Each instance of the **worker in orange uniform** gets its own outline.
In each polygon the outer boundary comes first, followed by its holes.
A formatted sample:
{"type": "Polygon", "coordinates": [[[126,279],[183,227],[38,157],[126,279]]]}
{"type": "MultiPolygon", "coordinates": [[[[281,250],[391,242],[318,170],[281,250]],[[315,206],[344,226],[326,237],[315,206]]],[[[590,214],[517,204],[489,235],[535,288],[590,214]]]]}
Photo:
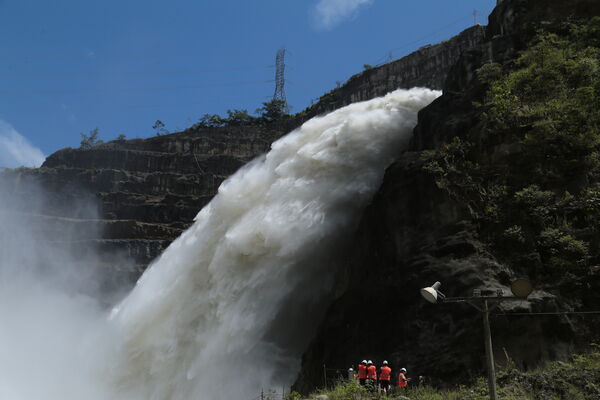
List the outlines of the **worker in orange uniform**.
{"type": "Polygon", "coordinates": [[[376,368],[371,360],[369,360],[367,364],[367,384],[374,390],[377,386],[377,373],[376,368]]]}
{"type": "Polygon", "coordinates": [[[379,379],[380,387],[384,394],[386,394],[389,392],[390,388],[391,369],[388,364],[389,363],[385,360],[384,360],[380,369],[380,374],[379,379]]]}
{"type": "Polygon", "coordinates": [[[406,377],[406,372],[407,372],[405,368],[401,368],[400,372],[398,376],[398,386],[401,390],[407,387],[408,386],[408,382],[410,379],[406,377]]]}
{"type": "Polygon", "coordinates": [[[363,386],[366,384],[367,374],[367,362],[368,361],[364,360],[359,364],[358,368],[358,372],[357,377],[360,385],[363,386]]]}

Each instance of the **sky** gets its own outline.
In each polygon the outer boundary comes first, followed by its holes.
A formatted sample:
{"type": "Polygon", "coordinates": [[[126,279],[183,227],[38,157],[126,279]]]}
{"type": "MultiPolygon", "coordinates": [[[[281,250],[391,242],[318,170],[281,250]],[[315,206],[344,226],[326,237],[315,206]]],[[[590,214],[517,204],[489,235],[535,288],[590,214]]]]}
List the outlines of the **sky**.
{"type": "Polygon", "coordinates": [[[0,0],[0,167],[39,166],[46,156],[62,148],[79,146],[82,135],[97,127],[101,139],[108,141],[123,133],[128,138],[142,138],[156,135],[153,124],[160,119],[171,132],[187,128],[205,114],[226,114],[227,109],[246,109],[251,113],[274,96],[275,53],[285,47],[285,92],[293,113],[301,111],[322,95],[362,70],[365,64],[375,65],[401,57],[423,46],[447,39],[474,24],[473,10],[477,10],[477,23],[487,24],[487,17],[495,5],[495,0],[255,0],[106,0],[102,1],[72,0],[0,0]]]}

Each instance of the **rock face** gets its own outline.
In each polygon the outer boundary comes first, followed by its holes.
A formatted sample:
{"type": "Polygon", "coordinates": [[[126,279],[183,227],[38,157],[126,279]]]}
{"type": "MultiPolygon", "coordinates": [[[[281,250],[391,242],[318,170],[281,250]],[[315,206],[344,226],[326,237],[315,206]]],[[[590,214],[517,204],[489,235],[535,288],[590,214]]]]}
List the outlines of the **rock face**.
{"type": "Polygon", "coordinates": [[[462,53],[474,47],[482,41],[485,31],[485,27],[477,25],[467,29],[448,40],[438,44],[425,46],[414,52],[402,58],[377,67],[373,67],[351,77],[344,85],[329,92],[321,97],[319,102],[307,110],[311,114],[318,114],[336,109],[352,103],[367,100],[384,95],[398,88],[423,87],[434,89],[441,89],[446,79],[449,70],[456,62],[462,53]]]}
{"type": "Polygon", "coordinates": [[[3,186],[17,201],[12,201],[10,207],[22,214],[24,219],[43,227],[50,239],[63,232],[79,231],[76,236],[64,239],[77,241],[78,245],[100,253],[101,267],[112,269],[115,276],[111,279],[134,281],[150,262],[190,225],[198,211],[214,196],[220,183],[239,168],[258,155],[268,150],[271,143],[291,126],[274,125],[267,128],[262,126],[201,129],[143,139],[115,141],[83,149],[63,149],[49,156],[41,168],[8,170],[1,174],[3,186]]]}
{"type": "MultiPolygon", "coordinates": [[[[449,296],[468,295],[472,288],[481,286],[505,290],[514,275],[494,258],[481,243],[465,207],[447,196],[421,168],[418,151],[436,147],[455,136],[460,136],[478,122],[472,102],[482,95],[482,89],[474,79],[475,71],[486,62],[510,63],[536,26],[532,21],[562,18],[568,15],[600,15],[600,3],[596,0],[503,0],[491,15],[488,27],[474,27],[441,44],[426,47],[402,59],[365,71],[351,78],[347,84],[323,96],[320,102],[286,124],[192,130],[146,139],[115,141],[85,149],[63,149],[51,155],[40,169],[10,170],[0,174],[4,189],[19,200],[8,204],[27,221],[34,222],[48,238],[62,237],[67,232],[75,245],[101,252],[100,266],[111,270],[115,280],[135,280],[151,261],[192,222],[197,212],[214,196],[220,183],[249,160],[268,150],[271,142],[307,118],[353,102],[373,98],[400,87],[425,86],[444,89],[444,95],[421,113],[411,146],[387,172],[383,185],[365,214],[348,257],[347,268],[339,274],[336,297],[305,356],[296,388],[306,392],[322,382],[323,365],[343,371],[365,357],[379,363],[386,358],[394,368],[407,367],[410,376],[422,375],[447,381],[481,374],[483,360],[482,329],[477,310],[466,305],[432,305],[422,301],[417,290],[438,280],[444,283],[442,290],[449,296]]],[[[497,360],[503,361],[505,353],[523,366],[568,354],[576,339],[577,319],[549,317],[531,318],[493,317],[492,322],[497,360]],[[527,326],[528,338],[521,335],[527,326]]],[[[537,290],[529,301],[512,305],[514,310],[552,310],[561,307],[561,296],[537,290]]]]}
{"type": "MultiPolygon", "coordinates": [[[[454,137],[463,135],[478,123],[474,101],[481,98],[484,89],[475,79],[475,71],[487,62],[510,63],[541,21],[560,20],[568,16],[587,17],[600,14],[600,2],[587,0],[560,1],[507,0],[500,2],[492,14],[482,42],[464,53],[451,69],[444,85],[444,94],[421,112],[410,148],[387,172],[381,188],[365,214],[348,258],[347,267],[338,279],[337,298],[330,307],[316,337],[304,356],[301,370],[295,389],[306,393],[323,382],[323,366],[345,370],[367,357],[379,365],[385,358],[395,371],[404,366],[412,378],[423,375],[436,382],[455,382],[484,374],[484,357],[482,321],[478,311],[466,304],[429,304],[420,297],[419,289],[439,280],[444,283],[441,289],[447,296],[469,296],[474,288],[502,289],[509,296],[509,283],[516,277],[513,272],[500,264],[479,239],[468,210],[437,187],[432,178],[423,172],[418,151],[434,148],[454,137]]],[[[581,319],[555,316],[521,317],[496,315],[491,320],[497,363],[504,363],[509,357],[522,367],[530,367],[543,360],[566,357],[582,336],[593,336],[581,319]]],[[[527,301],[503,304],[497,311],[553,311],[568,309],[569,301],[558,291],[535,290],[527,301]]],[[[589,280],[599,283],[598,276],[589,280]]]]}
{"type": "Polygon", "coordinates": [[[191,129],[179,133],[144,139],[114,141],[89,148],[64,149],[50,155],[40,169],[21,169],[0,173],[4,188],[19,198],[45,198],[41,204],[24,201],[13,202],[11,207],[27,218],[43,226],[50,236],[78,230],[81,237],[63,239],[77,241],[77,245],[101,254],[100,265],[116,274],[112,279],[134,281],[152,260],[191,224],[198,211],[213,197],[222,181],[251,159],[267,151],[273,141],[312,116],[354,102],[379,96],[400,87],[427,86],[440,89],[450,67],[465,49],[472,47],[483,37],[484,28],[476,26],[443,43],[427,47],[394,62],[366,71],[351,78],[346,85],[333,91],[312,107],[294,118],[281,123],[255,126],[191,129]],[[331,95],[338,99],[332,104],[331,95]]]}

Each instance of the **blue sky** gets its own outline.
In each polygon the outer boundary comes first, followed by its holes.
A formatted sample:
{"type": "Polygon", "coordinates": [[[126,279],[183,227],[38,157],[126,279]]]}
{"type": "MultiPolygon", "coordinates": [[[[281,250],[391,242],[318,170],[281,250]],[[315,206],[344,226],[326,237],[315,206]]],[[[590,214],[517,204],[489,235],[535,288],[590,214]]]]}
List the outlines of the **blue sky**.
{"type": "Polygon", "coordinates": [[[496,0],[186,0],[129,0],[95,2],[83,0],[0,0],[0,144],[0,167],[39,164],[44,156],[64,147],[79,147],[80,133],[98,127],[102,140],[111,140],[124,133],[129,138],[154,136],[153,123],[160,118],[171,132],[188,127],[205,113],[225,114],[227,109],[246,109],[251,112],[273,96],[276,50],[286,47],[286,94],[293,113],[302,110],[321,95],[361,70],[364,64],[378,64],[390,58],[398,58],[427,44],[437,43],[473,25],[472,10],[478,10],[478,22],[485,24],[496,0]]]}

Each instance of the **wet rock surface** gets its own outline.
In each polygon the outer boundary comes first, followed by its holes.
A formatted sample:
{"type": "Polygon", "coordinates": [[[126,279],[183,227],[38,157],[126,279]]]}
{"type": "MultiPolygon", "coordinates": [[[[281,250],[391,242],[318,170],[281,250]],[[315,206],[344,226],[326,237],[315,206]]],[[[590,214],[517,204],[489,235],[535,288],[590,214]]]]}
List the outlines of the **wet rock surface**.
{"type": "MultiPolygon", "coordinates": [[[[316,337],[304,355],[300,374],[294,388],[307,393],[323,382],[322,365],[345,370],[366,357],[378,364],[387,359],[395,371],[404,366],[412,377],[423,375],[432,383],[461,382],[484,374],[485,359],[482,320],[479,311],[465,303],[429,304],[420,297],[419,289],[440,280],[443,284],[441,290],[448,296],[469,296],[475,288],[501,289],[510,296],[509,284],[516,276],[493,256],[478,237],[477,230],[466,207],[438,188],[432,178],[423,172],[418,151],[435,148],[457,136],[461,137],[478,124],[478,113],[473,103],[482,97],[484,89],[475,78],[476,70],[487,62],[511,63],[529,35],[534,32],[542,21],[594,15],[600,15],[600,3],[586,0],[560,1],[505,0],[491,13],[484,40],[478,45],[465,51],[449,71],[444,86],[444,94],[421,112],[410,147],[387,172],[383,184],[364,216],[336,288],[337,298],[330,307],[316,337]]],[[[569,309],[569,298],[561,295],[559,289],[551,292],[538,288],[527,301],[504,303],[494,312],[491,321],[497,363],[505,363],[508,357],[524,368],[532,367],[541,361],[567,357],[583,338],[592,334],[580,318],[553,316],[534,318],[523,316],[504,316],[506,312],[555,311],[569,309]]]]}
{"type": "MultiPolygon", "coordinates": [[[[378,365],[387,359],[395,372],[404,366],[413,378],[423,374],[432,383],[459,381],[480,376],[484,363],[482,318],[475,308],[465,303],[431,304],[423,300],[419,293],[420,288],[441,280],[444,294],[452,297],[469,296],[474,288],[502,289],[509,296],[513,274],[496,260],[479,240],[467,210],[436,187],[432,179],[423,172],[416,153],[406,153],[387,172],[382,188],[365,214],[345,270],[338,279],[337,298],[329,309],[317,335],[303,359],[303,367],[295,388],[303,392],[310,391],[323,380],[321,364],[344,370],[364,358],[371,359],[378,365]]],[[[492,318],[496,356],[501,364],[507,359],[502,349],[522,366],[534,366],[539,360],[568,356],[574,327],[568,320],[552,317],[532,320],[527,317],[505,317],[499,315],[492,318]]],[[[556,311],[559,307],[559,299],[548,293],[538,291],[527,301],[503,304],[495,313],[537,311],[556,311]]]]}

